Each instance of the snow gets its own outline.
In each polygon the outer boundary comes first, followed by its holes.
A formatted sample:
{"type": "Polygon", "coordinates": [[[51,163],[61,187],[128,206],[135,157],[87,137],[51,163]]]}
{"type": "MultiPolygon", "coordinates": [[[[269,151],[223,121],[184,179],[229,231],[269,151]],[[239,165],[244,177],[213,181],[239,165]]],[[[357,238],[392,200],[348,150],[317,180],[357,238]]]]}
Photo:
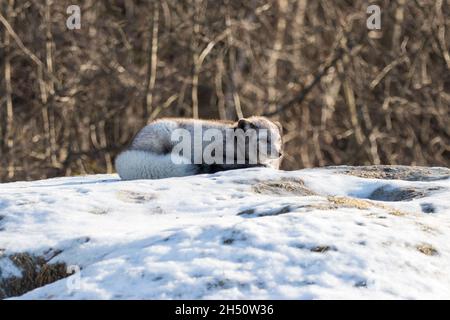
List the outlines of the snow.
{"type": "Polygon", "coordinates": [[[364,178],[345,174],[337,167],[286,172],[269,169],[251,169],[222,172],[215,174],[157,180],[121,181],[117,175],[96,175],[0,184],[0,278],[6,279],[21,273],[8,257],[15,253],[25,252],[38,256],[49,256],[49,252],[58,252],[48,263],[64,262],[68,266],[78,266],[80,272],[24,294],[17,299],[370,299],[450,299],[450,181],[448,177],[426,181],[416,181],[364,178]],[[397,190],[413,196],[399,201],[382,201],[366,200],[382,187],[387,193],[397,190]],[[303,195],[289,187],[279,186],[288,180],[296,187],[303,185],[308,192],[303,195]],[[268,182],[271,188],[255,191],[255,185],[265,187],[268,182]]]}

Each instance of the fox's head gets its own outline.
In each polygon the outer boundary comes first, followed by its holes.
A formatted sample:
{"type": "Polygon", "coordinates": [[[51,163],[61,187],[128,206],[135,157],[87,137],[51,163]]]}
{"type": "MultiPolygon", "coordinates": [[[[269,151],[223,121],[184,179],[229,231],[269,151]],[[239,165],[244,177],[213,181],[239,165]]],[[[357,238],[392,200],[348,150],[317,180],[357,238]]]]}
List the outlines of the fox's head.
{"type": "Polygon", "coordinates": [[[272,121],[267,118],[258,116],[255,116],[241,119],[236,123],[235,129],[241,129],[242,131],[248,139],[245,140],[245,144],[237,144],[238,152],[245,154],[246,160],[252,157],[256,157],[258,164],[260,164],[277,169],[279,168],[283,155],[282,127],[279,122],[272,121]],[[257,148],[249,147],[249,143],[254,143],[257,142],[257,148]]]}

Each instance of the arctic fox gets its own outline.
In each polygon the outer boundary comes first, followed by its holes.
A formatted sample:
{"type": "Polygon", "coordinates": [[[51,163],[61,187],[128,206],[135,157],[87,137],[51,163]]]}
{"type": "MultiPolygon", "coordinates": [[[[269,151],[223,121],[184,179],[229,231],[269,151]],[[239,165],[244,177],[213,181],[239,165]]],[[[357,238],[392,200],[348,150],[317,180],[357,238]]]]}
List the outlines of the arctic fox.
{"type": "Polygon", "coordinates": [[[125,180],[144,179],[157,179],[184,176],[250,167],[269,167],[278,169],[282,159],[283,144],[282,139],[282,129],[280,123],[271,121],[264,117],[243,118],[236,122],[219,120],[207,120],[172,118],[165,118],[154,121],[140,130],[131,143],[130,147],[118,155],[115,161],[115,168],[121,178],[125,180]],[[180,155],[179,150],[178,132],[187,133],[189,145],[186,154],[180,155]],[[216,161],[205,160],[204,153],[207,149],[211,150],[212,139],[204,140],[208,130],[214,138],[216,149],[211,152],[211,156],[216,161]],[[245,137],[239,140],[239,132],[245,137]],[[254,149],[252,143],[257,145],[254,149]],[[201,129],[200,135],[197,129],[201,129]]]}

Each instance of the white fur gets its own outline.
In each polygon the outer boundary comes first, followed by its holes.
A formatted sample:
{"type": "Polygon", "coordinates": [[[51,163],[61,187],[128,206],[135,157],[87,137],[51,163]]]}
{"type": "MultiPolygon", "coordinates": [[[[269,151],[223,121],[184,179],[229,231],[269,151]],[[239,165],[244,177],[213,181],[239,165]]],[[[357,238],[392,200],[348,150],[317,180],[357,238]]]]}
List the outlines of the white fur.
{"type": "MultiPolygon", "coordinates": [[[[126,180],[143,179],[157,179],[193,175],[207,170],[201,166],[194,164],[196,159],[194,155],[198,154],[202,155],[209,142],[204,140],[201,144],[194,143],[191,147],[190,164],[179,164],[183,158],[175,156],[174,149],[179,141],[172,141],[171,137],[175,129],[181,129],[188,130],[190,136],[194,138],[196,125],[200,126],[202,130],[213,129],[219,130],[225,139],[223,143],[234,143],[234,138],[228,139],[228,135],[235,136],[235,129],[250,121],[256,128],[269,130],[270,134],[273,134],[271,141],[271,150],[276,150],[276,156],[281,148],[281,134],[277,125],[266,118],[260,117],[251,117],[235,123],[215,121],[188,119],[164,119],[156,120],[140,130],[132,142],[130,150],[125,151],[117,157],[115,163],[116,169],[122,179],[126,180]]],[[[259,154],[258,164],[278,169],[281,159],[259,154]]],[[[221,169],[226,170],[236,169],[246,167],[241,165],[226,165],[221,169]]],[[[237,146],[241,155],[245,154],[246,143],[242,143],[237,146]]],[[[225,155],[232,163],[235,159],[235,153],[225,155]]],[[[257,160],[258,156],[252,153],[253,158],[257,160]]]]}
{"type": "Polygon", "coordinates": [[[171,158],[171,154],[161,155],[147,151],[137,150],[127,150],[118,155],[115,161],[115,166],[119,175],[123,180],[146,179],[159,179],[171,177],[178,177],[196,174],[196,169],[195,165],[189,164],[176,164],[171,158]]]}

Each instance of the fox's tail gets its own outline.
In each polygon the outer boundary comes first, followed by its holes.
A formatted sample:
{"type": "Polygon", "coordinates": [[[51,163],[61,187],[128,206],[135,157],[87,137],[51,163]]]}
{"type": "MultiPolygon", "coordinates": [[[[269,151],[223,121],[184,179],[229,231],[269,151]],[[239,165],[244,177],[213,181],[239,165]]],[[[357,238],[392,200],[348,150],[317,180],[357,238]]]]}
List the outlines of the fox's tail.
{"type": "Polygon", "coordinates": [[[161,155],[147,151],[135,150],[127,150],[118,155],[115,161],[115,167],[120,177],[124,180],[147,179],[159,179],[171,177],[178,177],[192,175],[198,173],[197,167],[193,164],[180,164],[171,157],[171,154],[161,155]]]}

